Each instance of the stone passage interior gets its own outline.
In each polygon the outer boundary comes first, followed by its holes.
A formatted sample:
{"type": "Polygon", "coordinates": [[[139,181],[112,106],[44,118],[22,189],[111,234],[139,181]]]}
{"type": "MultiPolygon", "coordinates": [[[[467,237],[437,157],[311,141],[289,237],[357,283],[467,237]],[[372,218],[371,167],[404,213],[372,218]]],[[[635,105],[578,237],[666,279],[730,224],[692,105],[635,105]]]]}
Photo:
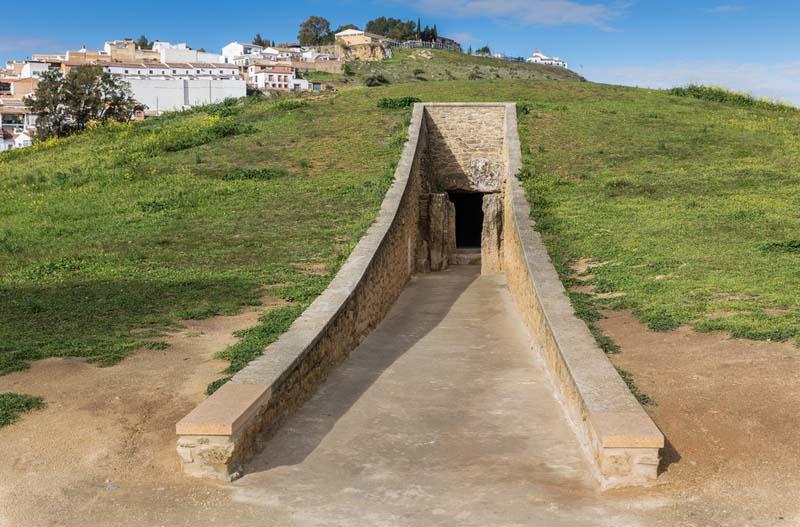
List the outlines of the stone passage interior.
{"type": "Polygon", "coordinates": [[[450,192],[449,197],[450,201],[454,204],[455,208],[456,248],[480,248],[484,221],[483,204],[483,193],[450,192]]]}

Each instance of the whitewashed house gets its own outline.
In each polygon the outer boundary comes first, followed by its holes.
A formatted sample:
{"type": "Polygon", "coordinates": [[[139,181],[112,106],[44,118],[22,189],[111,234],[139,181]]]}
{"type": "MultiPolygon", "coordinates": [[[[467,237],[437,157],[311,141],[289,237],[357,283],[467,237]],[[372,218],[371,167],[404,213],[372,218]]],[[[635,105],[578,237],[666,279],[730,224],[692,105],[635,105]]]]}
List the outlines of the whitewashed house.
{"type": "Polygon", "coordinates": [[[14,148],[14,136],[12,131],[4,129],[0,129],[0,153],[14,148]]]}
{"type": "Polygon", "coordinates": [[[567,62],[562,60],[558,57],[549,57],[544,55],[541,51],[537,50],[532,53],[532,56],[525,60],[529,63],[542,64],[566,68],[568,68],[567,62]]]}
{"type": "Polygon", "coordinates": [[[171,63],[175,62],[180,63],[224,63],[225,59],[221,54],[205,52],[191,49],[186,43],[173,44],[169,42],[161,41],[154,41],[152,50],[159,51],[161,63],[171,63]]]}
{"type": "Polygon", "coordinates": [[[251,85],[259,90],[282,91],[306,91],[310,89],[309,81],[297,78],[295,68],[285,64],[260,64],[250,66],[248,72],[248,77],[251,85]]]}
{"type": "Polygon", "coordinates": [[[261,46],[236,42],[231,42],[222,48],[223,63],[234,64],[245,66],[255,60],[260,60],[263,52],[265,48],[261,46]]]}
{"type": "Polygon", "coordinates": [[[195,106],[219,102],[231,98],[238,98],[246,96],[246,83],[240,74],[239,67],[231,64],[161,63],[108,63],[102,66],[105,71],[129,83],[134,99],[146,106],[145,115],[158,115],[166,111],[177,111],[195,106]]]}
{"type": "Polygon", "coordinates": [[[14,148],[23,148],[27,147],[32,146],[33,142],[32,136],[28,132],[22,131],[18,131],[14,136],[14,148]]]}

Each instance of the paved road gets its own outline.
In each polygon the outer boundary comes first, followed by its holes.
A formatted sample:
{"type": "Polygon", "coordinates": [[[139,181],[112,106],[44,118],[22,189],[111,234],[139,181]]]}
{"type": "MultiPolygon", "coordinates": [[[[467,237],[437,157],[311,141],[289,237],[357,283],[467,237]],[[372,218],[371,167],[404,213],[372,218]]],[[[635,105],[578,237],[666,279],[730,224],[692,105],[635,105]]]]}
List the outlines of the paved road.
{"type": "Polygon", "coordinates": [[[418,276],[403,293],[387,318],[333,374],[315,396],[284,426],[247,470],[248,475],[234,484],[233,500],[264,508],[264,520],[273,525],[319,526],[536,525],[631,525],[598,505],[598,492],[576,440],[552,392],[550,381],[531,346],[502,276],[480,276],[479,266],[459,266],[444,272],[418,276]]]}

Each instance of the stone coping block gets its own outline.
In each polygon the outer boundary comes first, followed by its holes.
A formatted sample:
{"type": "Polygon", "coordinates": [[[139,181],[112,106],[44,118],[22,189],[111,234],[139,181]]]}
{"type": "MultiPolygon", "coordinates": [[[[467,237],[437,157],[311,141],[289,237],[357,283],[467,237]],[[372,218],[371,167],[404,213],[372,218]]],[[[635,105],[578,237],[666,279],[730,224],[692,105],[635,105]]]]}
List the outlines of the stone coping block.
{"type": "Polygon", "coordinates": [[[506,197],[504,270],[508,276],[509,286],[534,341],[548,366],[567,414],[604,488],[647,485],[656,481],[660,450],[664,445],[664,436],[634,397],[605,354],[599,347],[584,322],[576,317],[568,296],[531,217],[530,206],[523,188],[517,177],[522,165],[515,104],[506,104],[506,151],[508,170],[506,197]]]}
{"type": "Polygon", "coordinates": [[[218,436],[236,436],[258,409],[259,405],[268,400],[271,392],[270,387],[262,384],[241,384],[227,383],[194,409],[176,425],[176,431],[178,435],[218,436]]]}

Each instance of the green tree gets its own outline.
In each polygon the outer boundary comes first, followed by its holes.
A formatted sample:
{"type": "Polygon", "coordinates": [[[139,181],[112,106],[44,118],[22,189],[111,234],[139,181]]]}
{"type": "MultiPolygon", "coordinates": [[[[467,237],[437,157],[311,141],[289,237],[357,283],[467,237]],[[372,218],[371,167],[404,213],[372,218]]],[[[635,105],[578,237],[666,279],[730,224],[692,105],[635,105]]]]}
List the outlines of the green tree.
{"type": "Polygon", "coordinates": [[[478,54],[484,54],[491,55],[491,51],[490,46],[486,45],[476,50],[477,55],[478,54]]]}
{"type": "Polygon", "coordinates": [[[141,35],[136,41],[136,45],[138,49],[145,50],[151,50],[153,45],[153,42],[149,41],[145,35],[141,35]]]}
{"type": "Polygon", "coordinates": [[[270,46],[270,42],[268,39],[264,39],[260,34],[261,33],[256,33],[252,41],[252,44],[263,47],[268,47],[270,46]]]}
{"type": "Polygon", "coordinates": [[[332,42],[333,37],[331,33],[329,21],[323,17],[311,16],[300,25],[298,36],[299,43],[303,46],[311,46],[327,44],[332,42]]]}
{"type": "Polygon", "coordinates": [[[69,134],[69,126],[70,116],[64,104],[64,78],[59,70],[50,70],[42,73],[34,94],[25,98],[25,104],[38,116],[37,123],[37,136],[45,139],[52,136],[61,136],[69,134]]]}
{"type": "Polygon", "coordinates": [[[98,66],[80,66],[71,69],[66,77],[59,72],[46,72],[41,78],[39,85],[33,95],[26,98],[25,102],[39,117],[37,124],[37,137],[44,138],[54,136],[59,137],[82,131],[91,123],[96,122],[114,121],[125,122],[129,121],[137,110],[141,110],[145,107],[133,99],[128,83],[105,72],[98,66]]]}
{"type": "Polygon", "coordinates": [[[378,34],[397,40],[410,40],[416,38],[417,31],[416,24],[411,20],[405,22],[396,18],[379,17],[368,22],[365,28],[367,32],[378,34]]]}

